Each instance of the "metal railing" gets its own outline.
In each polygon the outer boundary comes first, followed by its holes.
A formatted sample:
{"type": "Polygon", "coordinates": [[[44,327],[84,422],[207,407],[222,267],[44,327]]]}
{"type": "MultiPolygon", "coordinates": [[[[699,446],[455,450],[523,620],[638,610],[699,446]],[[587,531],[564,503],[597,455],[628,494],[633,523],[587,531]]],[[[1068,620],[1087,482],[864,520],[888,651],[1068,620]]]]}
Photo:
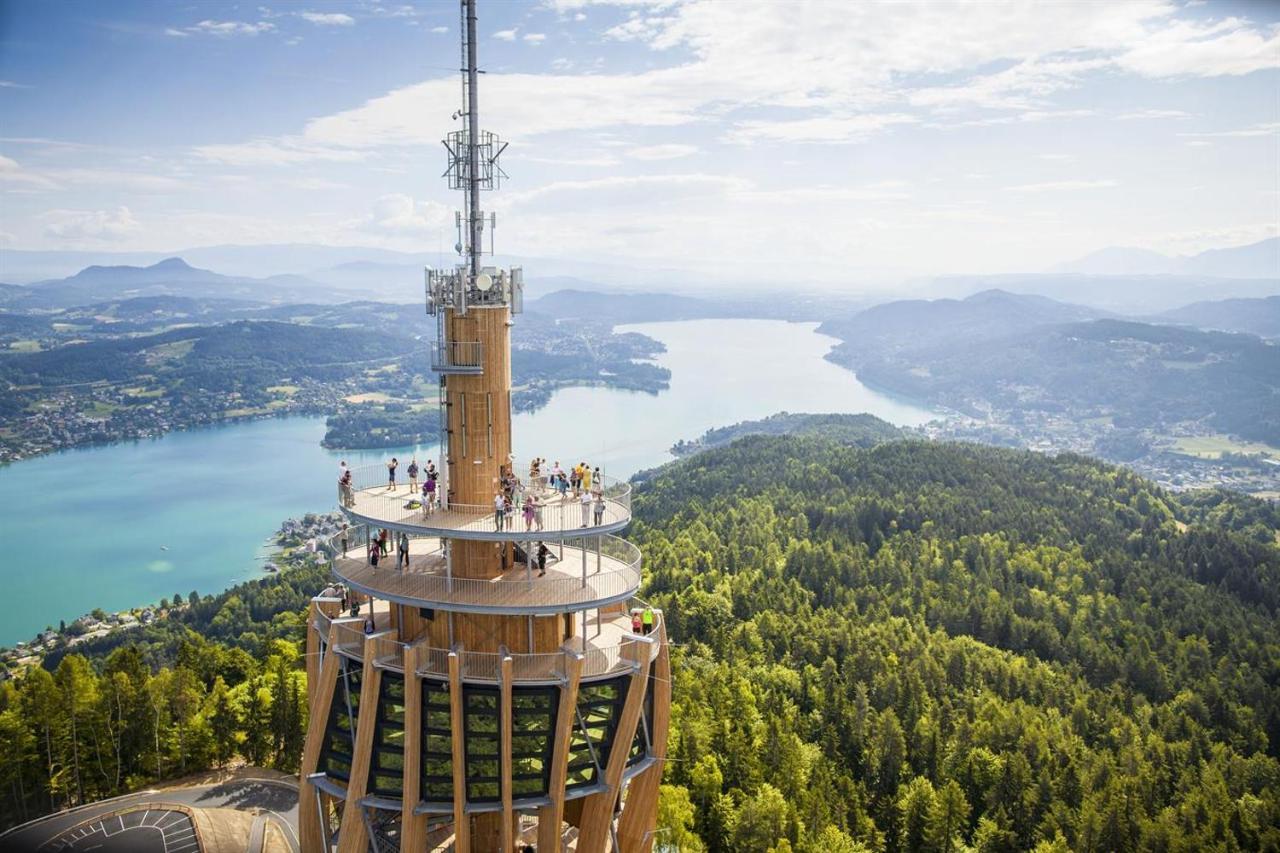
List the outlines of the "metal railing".
{"type": "Polygon", "coordinates": [[[478,374],[483,372],[483,343],[476,341],[447,341],[438,343],[431,349],[431,368],[435,371],[443,373],[455,373],[478,374]]]}
{"type": "Polygon", "coordinates": [[[333,574],[351,586],[389,600],[464,610],[474,609],[492,612],[533,613],[579,609],[632,596],[639,587],[641,578],[641,552],[633,543],[608,534],[549,543],[545,576],[538,576],[536,560],[538,541],[516,543],[522,554],[512,553],[513,564],[504,575],[491,579],[458,578],[451,575],[439,538],[420,535],[410,536],[407,567],[400,558],[398,536],[389,536],[389,553],[372,566],[369,543],[372,528],[361,524],[349,531],[344,548],[341,534],[329,541],[333,574]]]}
{"type": "MultiPolygon", "coordinates": [[[[589,637],[575,637],[567,640],[564,648],[555,652],[533,653],[508,652],[512,660],[512,680],[516,683],[559,683],[566,675],[566,662],[570,652],[583,655],[581,679],[590,680],[627,671],[634,665],[624,653],[626,646],[636,641],[628,631],[619,632],[620,628],[629,628],[629,615],[624,614],[612,620],[611,634],[618,638],[602,644],[589,637]]],[[[494,683],[499,682],[502,654],[495,652],[479,652],[462,649],[458,651],[461,676],[467,682],[494,683]]],[[[431,646],[427,640],[415,642],[418,676],[448,679],[450,649],[431,646]]],[[[397,641],[392,633],[385,631],[371,636],[375,664],[385,669],[403,672],[403,653],[408,644],[397,641]]],[[[347,657],[362,661],[365,639],[361,621],[337,621],[337,636],[335,647],[347,657]]],[[[656,619],[653,638],[661,637],[662,612],[655,611],[656,619]]],[[[659,643],[651,644],[651,659],[657,656],[659,643]]]]}
{"type": "Polygon", "coordinates": [[[425,506],[420,492],[414,493],[408,483],[405,464],[400,464],[394,489],[389,487],[389,475],[386,465],[363,466],[352,470],[352,487],[347,494],[339,487],[339,504],[370,522],[405,525],[437,531],[442,535],[486,534],[476,538],[497,538],[509,540],[532,539],[577,533],[588,536],[593,527],[612,527],[629,522],[631,517],[631,486],[629,482],[603,476],[592,484],[592,495],[598,493],[600,500],[585,504],[570,491],[563,495],[546,485],[523,482],[513,497],[513,510],[499,520],[493,502],[480,505],[449,502],[447,508],[425,506]],[[529,519],[525,518],[523,505],[526,495],[534,498],[529,519]]]}
{"type": "Polygon", "coordinates": [[[364,619],[357,617],[347,619],[333,620],[334,636],[334,649],[347,657],[359,660],[363,659],[363,651],[366,634],[364,628],[364,619]]]}

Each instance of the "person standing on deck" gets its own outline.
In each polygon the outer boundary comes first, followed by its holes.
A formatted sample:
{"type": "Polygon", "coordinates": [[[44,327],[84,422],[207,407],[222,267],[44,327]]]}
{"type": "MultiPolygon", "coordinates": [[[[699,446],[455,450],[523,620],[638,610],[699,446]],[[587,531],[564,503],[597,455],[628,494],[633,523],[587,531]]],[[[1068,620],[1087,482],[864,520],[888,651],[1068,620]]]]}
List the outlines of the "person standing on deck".
{"type": "Polygon", "coordinates": [[[655,613],[651,605],[646,605],[642,615],[643,632],[646,636],[651,633],[654,627],[655,617],[655,613]]]}
{"type": "Polygon", "coordinates": [[[532,528],[535,514],[533,494],[527,494],[524,499],[522,508],[526,532],[529,532],[532,528]]]}
{"type": "Polygon", "coordinates": [[[544,530],[543,511],[543,499],[539,497],[533,497],[534,523],[538,531],[544,530]]]}
{"type": "Polygon", "coordinates": [[[605,504],[602,492],[597,488],[594,492],[593,510],[594,512],[594,525],[599,527],[602,523],[605,509],[605,504]]]}
{"type": "Polygon", "coordinates": [[[341,524],[339,533],[341,545],[341,556],[345,557],[348,549],[349,533],[349,523],[344,519],[341,524]]]}
{"type": "Polygon", "coordinates": [[[406,533],[402,532],[398,544],[398,566],[402,571],[408,569],[409,565],[409,539],[406,533]]]}
{"type": "Polygon", "coordinates": [[[499,531],[503,530],[506,501],[505,495],[500,491],[495,494],[494,502],[495,516],[494,515],[495,531],[499,531]]]}
{"type": "Polygon", "coordinates": [[[583,475],[582,473],[583,489],[586,491],[591,491],[592,487],[593,477],[592,470],[588,464],[585,461],[582,465],[583,475]]]}
{"type": "Polygon", "coordinates": [[[592,503],[591,494],[584,490],[581,494],[580,502],[582,517],[582,522],[581,526],[585,527],[589,526],[592,503]]]}
{"type": "Polygon", "coordinates": [[[378,542],[382,558],[389,556],[390,550],[390,533],[388,529],[384,528],[380,530],[378,542]]]}
{"type": "Polygon", "coordinates": [[[543,541],[538,544],[537,557],[537,563],[539,571],[539,577],[545,576],[546,572],[546,559],[549,553],[549,550],[543,541]]]}
{"type": "Polygon", "coordinates": [[[387,464],[389,475],[388,484],[388,491],[394,490],[395,484],[396,470],[398,466],[398,460],[394,457],[387,464]]]}
{"type": "Polygon", "coordinates": [[[419,472],[419,468],[416,462],[416,457],[413,457],[407,469],[410,483],[410,495],[418,494],[417,476],[419,472]]]}

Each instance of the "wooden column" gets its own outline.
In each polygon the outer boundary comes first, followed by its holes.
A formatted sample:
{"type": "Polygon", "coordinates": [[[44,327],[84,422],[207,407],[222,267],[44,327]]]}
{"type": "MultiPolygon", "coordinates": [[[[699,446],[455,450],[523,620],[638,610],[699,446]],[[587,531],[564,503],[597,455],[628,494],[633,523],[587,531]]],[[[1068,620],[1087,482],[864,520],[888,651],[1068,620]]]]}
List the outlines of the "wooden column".
{"type": "Polygon", "coordinates": [[[465,810],[467,792],[465,766],[465,730],[460,651],[460,645],[450,652],[448,658],[450,702],[453,791],[454,795],[455,853],[471,853],[469,818],[465,810]]]}
{"type": "Polygon", "coordinates": [[[576,704],[582,666],[584,658],[579,652],[567,648],[564,653],[566,679],[560,690],[550,773],[549,794],[552,804],[540,808],[538,814],[538,850],[542,853],[561,853],[562,824],[564,815],[565,788],[572,730],[576,717],[576,704]]]}
{"type": "Polygon", "coordinates": [[[309,607],[306,636],[306,647],[305,660],[308,689],[308,707],[313,703],[316,694],[312,687],[316,682],[321,669],[319,634],[315,626],[318,615],[322,614],[332,619],[339,615],[340,601],[332,598],[313,598],[309,607]]]}
{"type": "Polygon", "coordinates": [[[413,813],[420,800],[422,743],[422,685],[417,673],[417,646],[409,645],[404,648],[403,660],[405,693],[404,718],[404,748],[402,798],[401,851],[419,851],[425,848],[427,832],[427,816],[413,813]]]}
{"type": "Polygon", "coordinates": [[[500,661],[499,744],[500,770],[500,788],[502,805],[501,840],[501,853],[514,853],[513,837],[512,728],[513,721],[512,678],[513,663],[512,658],[504,648],[500,661]]]}
{"type": "Polygon", "coordinates": [[[657,635],[660,646],[654,670],[654,678],[648,686],[654,691],[653,718],[650,722],[655,763],[631,780],[618,827],[618,839],[621,853],[650,853],[653,846],[657,815],[659,790],[664,769],[670,719],[671,675],[670,660],[664,622],[659,614],[657,635]]]}
{"type": "Polygon", "coordinates": [[[654,640],[636,637],[623,648],[623,655],[637,665],[628,683],[627,694],[605,768],[603,781],[608,790],[588,796],[582,800],[582,811],[577,850],[581,853],[602,853],[609,841],[614,807],[619,797],[621,780],[640,716],[651,661],[650,653],[654,640]]]}
{"type": "MultiPolygon", "coordinates": [[[[326,657],[316,680],[307,682],[311,695],[309,724],[300,769],[298,825],[300,846],[303,851],[318,851],[324,849],[327,830],[322,823],[316,800],[316,789],[309,781],[309,776],[316,772],[332,701],[336,687],[338,668],[337,656],[331,652],[326,657]]],[[[336,637],[336,629],[331,624],[328,636],[328,647],[332,650],[336,637]]]]}
{"type": "Polygon", "coordinates": [[[366,793],[373,748],[373,740],[378,718],[378,704],[381,670],[374,666],[375,640],[372,636],[366,636],[363,647],[363,669],[356,736],[339,837],[338,853],[365,853],[369,845],[366,825],[360,803],[366,793]]]}

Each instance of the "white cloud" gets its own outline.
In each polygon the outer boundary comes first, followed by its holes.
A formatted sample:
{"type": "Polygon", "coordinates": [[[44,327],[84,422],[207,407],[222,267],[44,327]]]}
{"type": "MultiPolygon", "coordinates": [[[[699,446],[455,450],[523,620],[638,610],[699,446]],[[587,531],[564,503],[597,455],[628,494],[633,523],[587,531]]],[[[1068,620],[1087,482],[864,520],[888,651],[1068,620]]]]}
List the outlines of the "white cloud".
{"type": "Polygon", "coordinates": [[[0,154],[0,183],[32,189],[55,189],[59,186],[53,181],[43,176],[23,169],[18,162],[0,154]]]}
{"type": "Polygon", "coordinates": [[[430,33],[439,34],[448,33],[450,29],[446,26],[435,26],[430,29],[430,33]]]}
{"type": "Polygon", "coordinates": [[[355,22],[354,18],[344,13],[323,13],[308,11],[297,13],[302,19],[319,26],[352,26],[355,22]]]}
{"type": "Polygon", "coordinates": [[[1176,119],[1192,118],[1192,114],[1181,110],[1171,109],[1141,109],[1120,114],[1115,117],[1121,120],[1176,119]]]}
{"type": "Polygon", "coordinates": [[[888,114],[866,114],[843,117],[828,115],[805,119],[772,121],[764,120],[743,121],[736,124],[727,136],[727,141],[745,143],[762,141],[804,143],[848,143],[861,141],[876,132],[897,124],[910,124],[919,121],[914,116],[898,113],[888,114]]]}
{"type": "MultiPolygon", "coordinates": [[[[1096,75],[1116,72],[1121,60],[1152,37],[1173,29],[1169,52],[1196,41],[1188,34],[1209,32],[1208,39],[1261,32],[1238,20],[1216,28],[1198,24],[1188,30],[1165,0],[1076,5],[989,2],[975,5],[867,4],[813,4],[798,16],[790,5],[763,0],[692,0],[686,3],[619,3],[636,9],[632,37],[656,51],[669,51],[676,64],[630,73],[568,75],[569,61],[554,61],[552,74],[489,74],[485,80],[485,111],[489,125],[528,137],[552,132],[620,127],[669,127],[700,122],[719,124],[728,142],[755,144],[859,142],[898,125],[977,126],[1086,118],[1092,110],[1055,106],[1053,96],[1096,75]],[[973,116],[974,108],[1000,113],[973,116]]],[[[311,120],[299,134],[200,148],[202,155],[226,162],[280,163],[354,158],[367,149],[436,143],[450,127],[443,119],[455,108],[456,83],[451,76],[397,89],[353,109],[311,120]]],[[[554,10],[568,14],[589,4],[552,0],[554,10]]],[[[498,40],[515,41],[520,35],[515,27],[493,33],[498,40]]]]}
{"type": "Polygon", "coordinates": [[[444,205],[429,201],[416,201],[408,195],[395,193],[382,196],[375,200],[370,214],[349,224],[351,228],[394,236],[420,237],[452,224],[453,216],[451,209],[444,205]]]}
{"type": "Polygon", "coordinates": [[[205,34],[223,37],[238,35],[254,36],[276,30],[275,24],[265,21],[259,21],[255,23],[239,21],[222,21],[207,19],[185,28],[181,31],[166,28],[166,33],[173,35],[180,35],[189,33],[198,34],[205,34]]]}
{"type": "Polygon", "coordinates": [[[1114,187],[1118,185],[1114,180],[1105,179],[1103,180],[1071,180],[1025,184],[1021,185],[1005,187],[1005,191],[1026,193],[1045,192],[1069,192],[1108,188],[1114,187]]]}
{"type": "Polygon", "coordinates": [[[678,144],[672,143],[647,146],[638,146],[627,149],[625,153],[629,158],[645,161],[652,161],[674,159],[689,156],[698,152],[697,146],[686,144],[678,144]]]}
{"type": "Polygon", "coordinates": [[[1118,67],[1146,76],[1158,78],[1184,76],[1207,77],[1223,75],[1237,76],[1265,69],[1280,68],[1280,28],[1274,28],[1268,35],[1254,28],[1246,21],[1235,17],[1220,21],[1206,22],[1186,20],[1169,21],[1164,27],[1151,31],[1116,60],[1118,67]]]}
{"type": "Polygon", "coordinates": [[[527,33],[521,38],[527,43],[538,45],[542,43],[546,40],[546,35],[542,33],[527,33]]]}
{"type": "Polygon", "coordinates": [[[10,80],[0,80],[0,88],[21,89],[30,89],[32,86],[15,82],[10,80]]]}
{"type": "Polygon", "coordinates": [[[140,225],[134,218],[128,207],[121,206],[112,210],[78,210],[56,209],[45,212],[40,218],[44,225],[45,236],[68,242],[93,241],[119,241],[127,238],[140,231],[140,225]]]}
{"type": "Polygon", "coordinates": [[[186,38],[190,36],[189,32],[173,28],[165,28],[164,33],[170,37],[186,38]]]}
{"type": "Polygon", "coordinates": [[[1280,122],[1260,123],[1250,127],[1224,131],[1202,132],[1189,132],[1179,133],[1178,136],[1190,137],[1246,138],[1255,137],[1280,136],[1280,122]]]}

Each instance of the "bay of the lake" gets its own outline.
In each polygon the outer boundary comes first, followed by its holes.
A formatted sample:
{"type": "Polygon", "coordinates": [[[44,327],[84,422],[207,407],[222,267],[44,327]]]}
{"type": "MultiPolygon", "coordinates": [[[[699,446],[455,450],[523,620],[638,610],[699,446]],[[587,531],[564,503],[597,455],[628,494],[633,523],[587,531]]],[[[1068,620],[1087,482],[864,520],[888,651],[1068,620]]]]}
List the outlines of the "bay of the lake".
{"type": "MultiPolygon", "coordinates": [[[[64,451],[0,469],[0,512],[6,535],[0,571],[9,599],[6,618],[0,622],[0,644],[11,645],[62,619],[69,621],[97,607],[110,611],[152,603],[176,593],[212,593],[261,574],[266,541],[286,517],[334,509],[337,460],[342,457],[355,466],[380,462],[392,456],[434,458],[434,446],[368,451],[328,451],[319,445],[325,430],[323,419],[295,417],[176,432],[154,440],[64,451]]],[[[670,445],[709,429],[778,412],[868,412],[898,425],[918,425],[933,417],[932,412],[866,388],[854,375],[822,358],[837,341],[815,332],[816,324],[761,320],[707,320],[629,325],[618,330],[640,332],[662,341],[668,349],[657,361],[672,371],[670,389],[656,395],[597,387],[570,388],[556,392],[546,407],[513,419],[514,445],[521,466],[536,454],[566,464],[586,460],[619,478],[670,460],[670,445]]]]}

